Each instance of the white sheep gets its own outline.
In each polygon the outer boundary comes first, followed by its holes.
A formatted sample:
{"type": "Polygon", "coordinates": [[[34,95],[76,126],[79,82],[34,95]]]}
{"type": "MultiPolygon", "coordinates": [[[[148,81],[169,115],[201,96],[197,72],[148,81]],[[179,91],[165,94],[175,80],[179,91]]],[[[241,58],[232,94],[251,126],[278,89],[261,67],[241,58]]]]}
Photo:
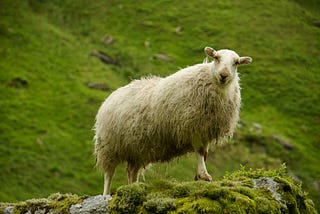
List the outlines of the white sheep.
{"type": "Polygon", "coordinates": [[[138,181],[138,171],[152,162],[165,162],[192,151],[197,153],[197,170],[196,179],[212,181],[211,177],[207,171],[205,163],[208,151],[208,146],[211,141],[215,144],[232,135],[239,118],[240,101],[241,101],[237,65],[251,63],[252,59],[248,57],[240,57],[233,51],[224,49],[217,51],[207,46],[204,53],[214,61],[194,65],[180,70],[173,74],[164,78],[152,76],[133,81],[129,84],[114,91],[104,102],[97,113],[95,127],[95,153],[97,160],[97,165],[105,172],[104,195],[110,194],[110,185],[116,166],[122,162],[127,162],[128,183],[132,183],[138,181]]]}

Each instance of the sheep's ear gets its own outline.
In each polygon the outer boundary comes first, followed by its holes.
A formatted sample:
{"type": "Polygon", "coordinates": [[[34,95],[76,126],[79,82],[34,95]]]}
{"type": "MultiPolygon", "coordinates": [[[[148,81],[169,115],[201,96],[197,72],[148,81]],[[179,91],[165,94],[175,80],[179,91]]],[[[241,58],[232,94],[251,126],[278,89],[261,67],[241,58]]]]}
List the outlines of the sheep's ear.
{"type": "Polygon", "coordinates": [[[205,47],[204,50],[207,56],[212,57],[210,58],[215,58],[217,53],[213,48],[209,47],[205,47]]]}
{"type": "Polygon", "coordinates": [[[250,57],[244,56],[246,57],[240,57],[239,60],[239,64],[241,65],[246,64],[250,64],[252,62],[252,58],[250,57]]]}

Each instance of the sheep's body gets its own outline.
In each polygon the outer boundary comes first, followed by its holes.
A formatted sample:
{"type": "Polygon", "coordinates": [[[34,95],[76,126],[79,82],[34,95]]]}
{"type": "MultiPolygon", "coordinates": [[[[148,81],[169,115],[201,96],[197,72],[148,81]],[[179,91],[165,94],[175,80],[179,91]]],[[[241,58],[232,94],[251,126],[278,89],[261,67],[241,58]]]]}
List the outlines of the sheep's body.
{"type": "MultiPolygon", "coordinates": [[[[109,193],[109,188],[114,169],[120,162],[128,162],[128,175],[130,183],[135,181],[139,169],[153,162],[163,162],[193,151],[199,152],[205,158],[209,142],[218,142],[223,138],[231,136],[239,118],[240,101],[240,90],[238,80],[238,76],[236,72],[227,84],[217,84],[218,80],[214,71],[216,62],[193,65],[165,78],[155,77],[149,77],[134,81],[112,93],[105,101],[100,108],[96,118],[95,153],[97,157],[97,165],[106,172],[105,194],[109,193]]],[[[202,173],[207,174],[206,170],[198,160],[202,173]]],[[[211,178],[202,178],[210,181],[211,178]]]]}

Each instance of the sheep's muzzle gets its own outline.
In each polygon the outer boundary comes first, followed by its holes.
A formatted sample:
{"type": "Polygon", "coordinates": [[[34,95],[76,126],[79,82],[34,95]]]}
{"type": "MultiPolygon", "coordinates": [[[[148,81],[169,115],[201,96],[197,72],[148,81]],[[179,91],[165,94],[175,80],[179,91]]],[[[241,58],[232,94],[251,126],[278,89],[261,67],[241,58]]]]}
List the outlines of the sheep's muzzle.
{"type": "Polygon", "coordinates": [[[219,75],[218,78],[221,84],[225,84],[230,80],[230,76],[228,71],[227,69],[223,69],[220,73],[219,71],[219,75]]]}

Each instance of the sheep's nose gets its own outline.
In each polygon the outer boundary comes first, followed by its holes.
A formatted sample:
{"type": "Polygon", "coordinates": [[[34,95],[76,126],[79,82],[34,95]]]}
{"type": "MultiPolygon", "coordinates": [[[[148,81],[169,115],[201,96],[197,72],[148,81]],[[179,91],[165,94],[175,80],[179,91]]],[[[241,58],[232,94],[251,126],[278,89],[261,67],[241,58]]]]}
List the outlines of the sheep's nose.
{"type": "Polygon", "coordinates": [[[229,75],[225,73],[221,73],[220,76],[221,83],[222,82],[226,82],[226,80],[228,76],[229,75]]]}

